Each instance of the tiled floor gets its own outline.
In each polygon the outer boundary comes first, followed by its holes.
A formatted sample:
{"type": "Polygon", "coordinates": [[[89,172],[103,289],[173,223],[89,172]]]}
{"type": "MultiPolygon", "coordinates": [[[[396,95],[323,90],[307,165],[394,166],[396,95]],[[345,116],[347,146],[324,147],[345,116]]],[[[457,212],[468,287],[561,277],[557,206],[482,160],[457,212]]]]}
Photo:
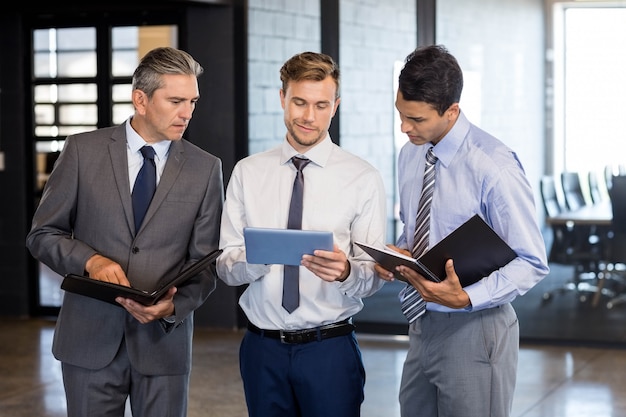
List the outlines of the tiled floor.
{"type": "MultiPolygon", "coordinates": [[[[518,381],[512,417],[626,417],[626,350],[619,349],[523,344],[520,352],[518,381]]],[[[22,320],[3,318],[0,323],[0,417],[65,417],[64,397],[59,363],[51,356],[50,349],[54,322],[34,319],[22,320]]],[[[242,333],[198,328],[194,343],[194,361],[191,384],[189,417],[244,417],[246,412],[237,360],[239,343],[242,333]]],[[[362,410],[362,417],[392,417],[398,415],[397,394],[401,369],[407,347],[406,339],[402,337],[359,335],[367,374],[366,397],[362,410]]]]}

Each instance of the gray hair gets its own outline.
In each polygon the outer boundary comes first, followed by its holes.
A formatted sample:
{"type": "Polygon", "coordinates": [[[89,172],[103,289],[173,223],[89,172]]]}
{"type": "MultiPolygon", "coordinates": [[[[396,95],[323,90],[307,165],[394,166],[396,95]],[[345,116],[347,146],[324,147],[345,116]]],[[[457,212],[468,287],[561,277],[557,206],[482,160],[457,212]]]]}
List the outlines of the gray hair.
{"type": "Polygon", "coordinates": [[[152,97],[154,91],[162,87],[162,83],[161,76],[166,74],[179,75],[193,75],[197,77],[203,73],[204,69],[189,53],[172,47],[158,47],[148,52],[141,60],[133,75],[132,84],[133,90],[138,89],[144,92],[148,97],[152,97]]]}

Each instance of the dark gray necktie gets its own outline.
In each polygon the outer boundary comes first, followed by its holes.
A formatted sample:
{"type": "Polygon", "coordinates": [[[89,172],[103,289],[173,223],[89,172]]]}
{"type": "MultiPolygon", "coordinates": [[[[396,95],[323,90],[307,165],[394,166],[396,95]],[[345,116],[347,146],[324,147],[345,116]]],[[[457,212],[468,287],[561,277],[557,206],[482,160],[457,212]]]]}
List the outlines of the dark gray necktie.
{"type": "Polygon", "coordinates": [[[150,146],[143,146],[140,150],[144,158],[144,162],[136,178],[132,193],[133,210],[135,226],[135,232],[138,232],[156,188],[156,167],[154,159],[155,155],[154,149],[150,146]]]}
{"type": "MultiPolygon", "coordinates": [[[[418,206],[418,211],[416,217],[416,227],[413,240],[412,256],[417,259],[428,249],[429,241],[430,217],[430,206],[433,195],[435,180],[435,165],[437,158],[433,152],[432,146],[427,152],[425,170],[423,180],[423,186],[418,206]]],[[[410,323],[414,321],[425,312],[426,304],[418,291],[410,284],[401,290],[400,294],[402,311],[410,323]]]]}
{"type": "MultiPolygon", "coordinates": [[[[297,170],[297,173],[294,181],[289,212],[288,223],[287,227],[290,229],[301,229],[302,223],[303,193],[304,181],[302,170],[311,160],[300,158],[294,156],[291,160],[297,170]]],[[[283,291],[282,306],[291,314],[299,305],[299,266],[289,265],[284,265],[283,291]]]]}

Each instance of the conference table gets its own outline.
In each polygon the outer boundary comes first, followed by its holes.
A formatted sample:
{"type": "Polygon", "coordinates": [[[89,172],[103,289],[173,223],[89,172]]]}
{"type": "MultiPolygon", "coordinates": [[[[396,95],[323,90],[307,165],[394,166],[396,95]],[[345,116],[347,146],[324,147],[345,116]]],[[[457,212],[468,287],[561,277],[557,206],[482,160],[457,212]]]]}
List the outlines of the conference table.
{"type": "MultiPolygon", "coordinates": [[[[564,226],[570,227],[579,226],[583,226],[588,227],[591,233],[593,234],[606,236],[611,227],[613,214],[610,200],[606,200],[592,205],[586,205],[576,210],[565,211],[555,216],[546,217],[545,222],[553,227],[564,226]]],[[[611,296],[609,290],[605,289],[606,274],[597,274],[597,287],[592,299],[592,306],[596,307],[599,302],[600,296],[603,293],[611,296]]]]}
{"type": "Polygon", "coordinates": [[[571,224],[602,227],[603,226],[611,226],[613,216],[611,202],[609,200],[591,205],[586,205],[576,210],[565,211],[555,216],[547,217],[545,222],[550,225],[566,225],[571,224]]]}

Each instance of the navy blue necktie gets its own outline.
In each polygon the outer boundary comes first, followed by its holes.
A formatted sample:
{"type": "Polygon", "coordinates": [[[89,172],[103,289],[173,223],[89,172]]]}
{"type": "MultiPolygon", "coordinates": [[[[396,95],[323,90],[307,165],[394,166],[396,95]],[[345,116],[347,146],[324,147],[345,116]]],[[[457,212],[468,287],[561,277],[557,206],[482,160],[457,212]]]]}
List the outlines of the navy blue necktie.
{"type": "MultiPolygon", "coordinates": [[[[294,181],[289,212],[288,225],[288,229],[301,229],[302,223],[303,194],[304,180],[302,170],[311,160],[300,158],[293,156],[292,161],[297,170],[297,173],[294,181]]],[[[282,306],[291,314],[299,305],[299,266],[289,265],[285,265],[284,270],[282,306]]]]}
{"type": "Polygon", "coordinates": [[[156,188],[156,167],[154,159],[155,155],[154,149],[150,146],[143,146],[140,150],[144,158],[144,162],[137,176],[132,193],[132,198],[135,228],[135,233],[139,230],[156,188]]]}

